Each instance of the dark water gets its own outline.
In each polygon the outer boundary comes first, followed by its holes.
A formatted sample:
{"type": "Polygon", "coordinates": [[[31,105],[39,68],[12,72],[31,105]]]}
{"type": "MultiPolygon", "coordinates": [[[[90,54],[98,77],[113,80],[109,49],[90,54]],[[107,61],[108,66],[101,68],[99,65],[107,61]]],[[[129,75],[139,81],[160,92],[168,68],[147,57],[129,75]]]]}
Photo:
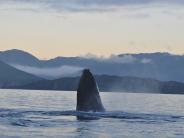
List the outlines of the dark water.
{"type": "Polygon", "coordinates": [[[77,112],[75,111],[76,99],[76,92],[37,91],[5,90],[0,90],[0,138],[63,138],[67,137],[72,138],[112,138],[110,137],[119,138],[184,138],[184,96],[180,95],[138,94],[116,93],[101,93],[103,103],[106,108],[107,112],[103,113],[77,112]],[[84,118],[83,120],[79,120],[75,117],[78,116],[84,118]]]}

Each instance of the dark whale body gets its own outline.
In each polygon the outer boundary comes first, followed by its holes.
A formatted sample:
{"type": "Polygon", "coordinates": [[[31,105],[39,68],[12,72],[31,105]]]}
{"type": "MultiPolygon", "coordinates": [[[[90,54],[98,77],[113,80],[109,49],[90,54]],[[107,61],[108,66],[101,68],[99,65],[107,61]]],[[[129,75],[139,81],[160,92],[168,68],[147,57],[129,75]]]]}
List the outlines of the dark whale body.
{"type": "Polygon", "coordinates": [[[81,77],[77,91],[77,105],[76,110],[78,111],[82,111],[89,112],[87,111],[98,112],[104,112],[105,110],[105,108],[103,107],[99,93],[98,87],[96,82],[91,72],[87,69],[86,68],[83,72],[82,77],[81,77]]]}

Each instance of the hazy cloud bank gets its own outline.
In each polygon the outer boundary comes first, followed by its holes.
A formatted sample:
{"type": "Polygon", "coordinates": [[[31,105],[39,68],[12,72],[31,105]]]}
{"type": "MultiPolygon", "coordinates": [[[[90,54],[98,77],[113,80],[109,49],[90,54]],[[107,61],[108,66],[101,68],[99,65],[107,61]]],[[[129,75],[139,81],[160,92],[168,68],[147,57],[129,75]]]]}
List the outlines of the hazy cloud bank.
{"type": "Polygon", "coordinates": [[[57,78],[64,77],[68,77],[73,76],[71,77],[77,76],[81,74],[81,70],[83,69],[82,67],[72,66],[68,66],[66,65],[58,67],[52,68],[43,68],[28,66],[20,65],[16,64],[12,64],[10,65],[18,69],[34,75],[46,78],[56,79],[57,78]]]}
{"type": "Polygon", "coordinates": [[[95,55],[88,53],[88,54],[81,56],[81,58],[90,59],[102,62],[113,63],[118,63],[122,64],[135,63],[135,62],[145,64],[151,63],[152,61],[153,60],[145,58],[141,59],[137,58],[129,54],[126,55],[126,54],[122,56],[114,55],[109,56],[111,57],[99,57],[95,55]]]}
{"type": "MultiPolygon", "coordinates": [[[[34,75],[46,78],[54,79],[62,77],[69,77],[80,76],[81,74],[81,72],[84,68],[85,67],[67,65],[61,65],[63,66],[49,68],[47,67],[39,67],[31,66],[16,64],[9,64],[12,66],[18,69],[34,75]]],[[[114,63],[119,64],[135,64],[133,63],[147,64],[152,63],[152,61],[151,59],[141,58],[137,58],[132,55],[127,54],[127,55],[120,56],[116,55],[112,55],[109,57],[100,57],[90,54],[86,54],[88,55],[82,56],[79,58],[86,59],[86,62],[88,62],[88,60],[94,60],[97,62],[109,63],[114,64],[114,63]]]]}

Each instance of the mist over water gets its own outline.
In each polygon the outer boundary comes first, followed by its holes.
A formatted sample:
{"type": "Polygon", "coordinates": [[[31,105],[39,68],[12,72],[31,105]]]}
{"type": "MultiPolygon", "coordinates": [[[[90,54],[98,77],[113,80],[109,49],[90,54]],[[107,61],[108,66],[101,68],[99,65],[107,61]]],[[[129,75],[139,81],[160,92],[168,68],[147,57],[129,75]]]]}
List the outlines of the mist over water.
{"type": "Polygon", "coordinates": [[[80,76],[83,69],[83,67],[73,66],[64,65],[62,66],[49,68],[45,67],[41,68],[40,67],[28,66],[16,64],[12,64],[10,65],[18,69],[34,75],[39,76],[44,78],[57,79],[55,78],[66,77],[73,77],[80,76]]]}

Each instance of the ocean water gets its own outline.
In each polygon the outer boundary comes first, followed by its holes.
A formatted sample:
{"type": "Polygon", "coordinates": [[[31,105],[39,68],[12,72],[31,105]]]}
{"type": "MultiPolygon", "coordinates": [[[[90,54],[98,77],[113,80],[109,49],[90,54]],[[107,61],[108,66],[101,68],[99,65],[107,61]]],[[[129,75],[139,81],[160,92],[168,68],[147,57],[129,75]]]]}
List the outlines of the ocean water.
{"type": "Polygon", "coordinates": [[[75,112],[76,100],[76,92],[52,91],[34,91],[12,90],[0,90],[0,138],[112,138],[110,137],[117,138],[184,138],[184,95],[171,95],[149,94],[116,93],[101,93],[102,100],[107,112],[103,113],[79,112],[75,112]],[[76,116],[85,118],[79,121],[76,116]]]}

